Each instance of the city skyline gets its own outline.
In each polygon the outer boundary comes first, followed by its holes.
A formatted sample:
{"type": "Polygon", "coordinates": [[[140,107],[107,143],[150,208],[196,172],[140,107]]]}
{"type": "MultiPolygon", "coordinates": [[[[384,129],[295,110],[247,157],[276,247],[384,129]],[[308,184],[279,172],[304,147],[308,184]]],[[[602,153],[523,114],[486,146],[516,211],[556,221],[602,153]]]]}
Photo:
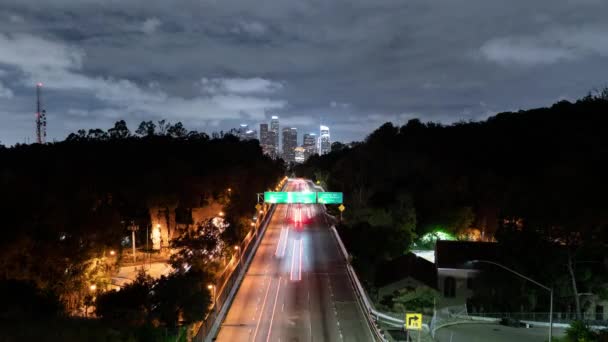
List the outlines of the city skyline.
{"type": "Polygon", "coordinates": [[[177,7],[166,2],[137,0],[105,6],[101,2],[69,0],[41,2],[6,0],[0,6],[0,118],[0,142],[10,145],[26,140],[35,141],[35,84],[44,83],[48,141],[61,140],[78,129],[109,128],[121,118],[132,128],[144,120],[180,122],[191,129],[210,133],[235,127],[244,120],[255,122],[269,120],[271,113],[280,112],[284,123],[305,131],[316,130],[321,113],[323,123],[332,127],[332,134],[338,141],[361,141],[375,128],[388,121],[401,125],[413,118],[444,123],[483,119],[503,111],[542,107],[562,99],[573,100],[605,84],[605,67],[608,50],[602,38],[608,36],[608,27],[601,13],[607,13],[608,3],[600,1],[541,1],[512,3],[508,6],[476,0],[465,3],[380,0],[372,3],[335,1],[321,9],[309,1],[288,3],[272,0],[264,6],[243,2],[235,5],[187,0],[177,7]],[[586,18],[580,25],[575,15],[586,18]],[[294,14],[301,25],[293,25],[294,14]],[[504,27],[518,27],[511,33],[504,27]]]}

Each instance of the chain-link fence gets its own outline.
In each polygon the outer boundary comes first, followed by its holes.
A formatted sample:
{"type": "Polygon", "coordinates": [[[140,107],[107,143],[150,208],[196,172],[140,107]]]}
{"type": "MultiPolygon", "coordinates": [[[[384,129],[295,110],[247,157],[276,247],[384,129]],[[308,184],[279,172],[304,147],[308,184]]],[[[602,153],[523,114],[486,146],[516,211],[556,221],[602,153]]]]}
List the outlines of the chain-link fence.
{"type": "Polygon", "coordinates": [[[459,322],[464,321],[470,321],[472,320],[468,313],[466,305],[458,305],[454,306],[445,307],[440,309],[436,309],[433,316],[431,320],[430,329],[431,334],[434,339],[435,333],[438,329],[447,324],[459,322]]]}

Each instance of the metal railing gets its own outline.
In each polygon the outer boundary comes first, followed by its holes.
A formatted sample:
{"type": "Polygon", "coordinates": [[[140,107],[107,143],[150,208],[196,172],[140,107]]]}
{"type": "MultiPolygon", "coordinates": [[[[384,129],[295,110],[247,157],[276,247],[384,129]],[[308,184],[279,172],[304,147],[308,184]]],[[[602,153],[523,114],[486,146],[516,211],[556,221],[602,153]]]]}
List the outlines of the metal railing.
{"type": "MultiPolygon", "coordinates": [[[[521,321],[542,322],[549,322],[549,318],[550,314],[547,312],[470,312],[469,315],[476,317],[483,317],[500,319],[503,318],[513,318],[521,321]]],[[[582,313],[580,319],[590,325],[608,326],[608,320],[604,319],[593,313],[582,313]]],[[[563,323],[568,324],[577,319],[576,313],[570,312],[553,312],[553,323],[563,323]]]]}

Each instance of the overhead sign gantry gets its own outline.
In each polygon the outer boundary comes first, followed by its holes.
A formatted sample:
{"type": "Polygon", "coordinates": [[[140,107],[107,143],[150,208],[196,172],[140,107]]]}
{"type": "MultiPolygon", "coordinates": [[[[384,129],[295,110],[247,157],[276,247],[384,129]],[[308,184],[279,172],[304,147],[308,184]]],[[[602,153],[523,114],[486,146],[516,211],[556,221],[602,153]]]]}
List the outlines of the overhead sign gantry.
{"type": "Polygon", "coordinates": [[[274,204],[341,204],[343,201],[343,194],[340,192],[264,192],[264,202],[274,204]]]}

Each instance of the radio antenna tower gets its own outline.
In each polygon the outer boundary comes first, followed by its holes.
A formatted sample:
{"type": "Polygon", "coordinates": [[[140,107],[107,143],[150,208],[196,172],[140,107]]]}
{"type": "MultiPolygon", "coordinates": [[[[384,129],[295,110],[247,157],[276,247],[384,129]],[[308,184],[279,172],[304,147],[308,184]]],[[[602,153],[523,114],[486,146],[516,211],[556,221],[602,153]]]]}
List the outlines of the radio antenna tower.
{"type": "Polygon", "coordinates": [[[41,93],[42,89],[42,83],[37,83],[36,88],[36,97],[37,95],[36,104],[36,140],[38,144],[44,144],[46,141],[46,113],[45,109],[43,109],[41,93]]]}

